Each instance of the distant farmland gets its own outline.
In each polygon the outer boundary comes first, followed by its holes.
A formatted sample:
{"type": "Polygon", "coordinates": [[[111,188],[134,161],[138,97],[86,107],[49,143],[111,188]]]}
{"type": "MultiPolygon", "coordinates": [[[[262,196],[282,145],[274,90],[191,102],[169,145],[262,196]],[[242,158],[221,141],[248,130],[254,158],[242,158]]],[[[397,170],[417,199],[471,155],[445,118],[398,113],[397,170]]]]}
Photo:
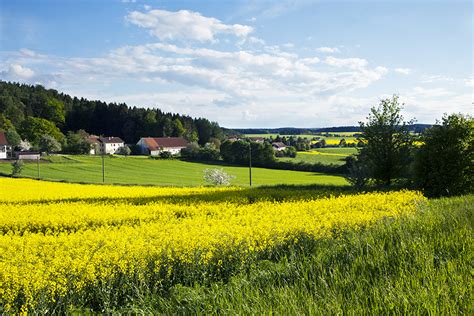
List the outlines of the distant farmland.
{"type": "MultiPolygon", "coordinates": [[[[136,184],[182,186],[200,186],[206,184],[203,179],[203,171],[207,168],[222,168],[236,178],[231,181],[233,185],[245,186],[249,184],[249,172],[246,166],[234,166],[189,162],[178,160],[156,160],[145,157],[105,157],[105,182],[116,184],[136,184]]],[[[40,167],[40,178],[47,180],[62,180],[70,182],[102,183],[102,175],[101,158],[96,156],[59,156],[51,158],[51,162],[41,162],[40,167]]],[[[343,185],[348,184],[343,177],[318,173],[258,168],[252,168],[253,180],[253,185],[300,184],[343,185]]],[[[37,177],[37,166],[36,162],[26,163],[22,176],[33,178],[37,177]]],[[[7,163],[0,163],[0,172],[7,175],[11,173],[11,165],[7,163]]]]}

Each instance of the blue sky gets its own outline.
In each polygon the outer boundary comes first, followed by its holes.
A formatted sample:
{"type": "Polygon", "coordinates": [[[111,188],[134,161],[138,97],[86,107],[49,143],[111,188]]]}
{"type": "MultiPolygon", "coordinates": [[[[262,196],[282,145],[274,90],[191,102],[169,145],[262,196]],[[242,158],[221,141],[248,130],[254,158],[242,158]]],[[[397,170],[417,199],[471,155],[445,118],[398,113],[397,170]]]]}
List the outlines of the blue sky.
{"type": "Polygon", "coordinates": [[[0,79],[34,84],[38,83],[80,97],[120,102],[139,107],[158,107],[164,110],[209,118],[227,127],[316,127],[357,124],[380,99],[396,93],[405,104],[404,114],[408,118],[415,118],[421,123],[432,123],[446,112],[460,112],[473,114],[473,9],[471,1],[297,1],[244,1],[64,0],[10,1],[0,0],[0,79]]]}

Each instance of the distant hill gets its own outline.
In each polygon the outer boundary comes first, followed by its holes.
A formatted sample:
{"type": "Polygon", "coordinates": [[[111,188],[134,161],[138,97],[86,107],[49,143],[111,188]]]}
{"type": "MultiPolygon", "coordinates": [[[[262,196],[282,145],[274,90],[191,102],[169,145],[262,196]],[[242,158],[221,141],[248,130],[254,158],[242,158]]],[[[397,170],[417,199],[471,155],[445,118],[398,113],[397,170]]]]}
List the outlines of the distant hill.
{"type": "MultiPolygon", "coordinates": [[[[230,134],[232,130],[237,134],[269,134],[292,135],[315,134],[329,132],[327,133],[346,132],[360,132],[361,130],[359,126],[340,126],[338,127],[312,128],[294,128],[290,127],[274,128],[255,128],[233,129],[226,129],[226,134],[230,134]]],[[[427,124],[414,124],[409,126],[411,130],[418,133],[423,131],[423,130],[432,126],[433,125],[427,124]]]]}

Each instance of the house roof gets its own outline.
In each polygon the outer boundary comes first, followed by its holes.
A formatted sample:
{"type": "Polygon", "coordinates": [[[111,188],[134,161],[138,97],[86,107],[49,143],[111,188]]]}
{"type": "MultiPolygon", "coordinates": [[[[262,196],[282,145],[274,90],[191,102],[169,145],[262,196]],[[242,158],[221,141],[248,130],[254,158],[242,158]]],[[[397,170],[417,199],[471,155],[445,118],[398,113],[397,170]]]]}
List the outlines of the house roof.
{"type": "Polygon", "coordinates": [[[7,140],[4,132],[2,131],[0,131],[0,145],[9,145],[9,144],[7,140]]]}
{"type": "Polygon", "coordinates": [[[105,143],[124,143],[124,142],[121,138],[117,137],[101,137],[99,138],[100,142],[105,143]]]}
{"type": "Polygon", "coordinates": [[[272,146],[279,148],[282,148],[287,147],[284,143],[280,142],[276,142],[272,143],[272,146]]]}
{"type": "Polygon", "coordinates": [[[87,139],[88,142],[92,144],[96,143],[100,143],[99,137],[94,135],[90,135],[87,139]]]}
{"type": "Polygon", "coordinates": [[[182,137],[162,137],[156,138],[146,137],[148,138],[143,138],[143,140],[145,144],[148,148],[150,150],[157,150],[161,148],[177,148],[181,147],[183,148],[187,146],[188,145],[188,141],[182,137]]]}

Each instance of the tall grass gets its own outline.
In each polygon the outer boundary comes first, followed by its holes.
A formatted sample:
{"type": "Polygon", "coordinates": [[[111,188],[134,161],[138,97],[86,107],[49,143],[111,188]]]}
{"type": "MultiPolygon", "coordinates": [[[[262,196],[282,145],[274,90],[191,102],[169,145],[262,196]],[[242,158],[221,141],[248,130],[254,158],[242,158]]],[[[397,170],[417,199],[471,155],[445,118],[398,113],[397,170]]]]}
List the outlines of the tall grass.
{"type": "Polygon", "coordinates": [[[419,212],[395,220],[387,219],[361,230],[345,231],[334,230],[331,238],[312,240],[303,236],[296,245],[288,245],[256,257],[247,267],[225,281],[201,281],[194,284],[174,285],[164,292],[152,296],[143,289],[136,289],[136,293],[142,293],[130,301],[127,308],[106,310],[116,312],[154,314],[321,314],[459,314],[472,315],[472,274],[473,252],[472,234],[474,203],[474,195],[456,198],[434,200],[422,207],[419,212]]]}

